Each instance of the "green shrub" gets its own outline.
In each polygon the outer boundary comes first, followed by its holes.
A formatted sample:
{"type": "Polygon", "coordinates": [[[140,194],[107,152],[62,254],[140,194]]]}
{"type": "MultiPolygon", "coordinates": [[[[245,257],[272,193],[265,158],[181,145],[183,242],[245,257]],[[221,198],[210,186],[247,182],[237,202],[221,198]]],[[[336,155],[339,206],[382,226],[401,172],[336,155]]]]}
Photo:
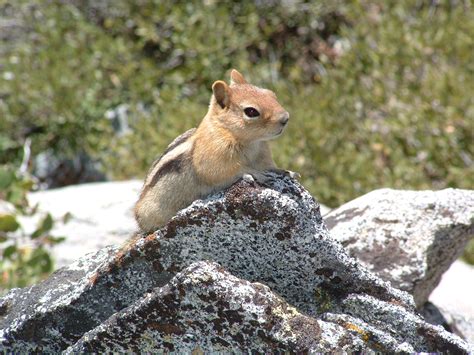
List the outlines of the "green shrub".
{"type": "Polygon", "coordinates": [[[474,239],[470,239],[472,240],[467,244],[467,246],[464,251],[462,258],[468,263],[474,265],[474,239]]]}
{"type": "MultiPolygon", "coordinates": [[[[54,223],[53,219],[49,213],[42,214],[37,228],[31,234],[24,231],[19,220],[19,216],[30,216],[39,214],[35,207],[29,205],[26,195],[33,185],[32,181],[26,178],[15,169],[12,164],[0,166],[0,200],[3,200],[0,212],[0,291],[0,295],[10,288],[27,286],[40,280],[53,271],[53,261],[50,255],[50,247],[63,241],[64,237],[55,237],[50,233],[54,223]]],[[[0,148],[0,153],[4,152],[0,148]]]]}
{"type": "Polygon", "coordinates": [[[291,89],[287,102],[293,119],[283,143],[278,145],[282,164],[303,173],[303,182],[323,201],[334,207],[378,187],[388,187],[410,189],[439,189],[448,187],[473,188],[473,180],[467,176],[474,176],[473,152],[474,130],[474,106],[470,92],[474,92],[474,64],[469,53],[473,52],[474,21],[471,15],[460,6],[453,9],[438,8],[433,14],[429,8],[416,10],[401,3],[382,9],[374,20],[357,10],[349,20],[357,24],[352,28],[345,28],[341,36],[349,40],[351,47],[328,72],[319,86],[303,89],[291,89]]]}

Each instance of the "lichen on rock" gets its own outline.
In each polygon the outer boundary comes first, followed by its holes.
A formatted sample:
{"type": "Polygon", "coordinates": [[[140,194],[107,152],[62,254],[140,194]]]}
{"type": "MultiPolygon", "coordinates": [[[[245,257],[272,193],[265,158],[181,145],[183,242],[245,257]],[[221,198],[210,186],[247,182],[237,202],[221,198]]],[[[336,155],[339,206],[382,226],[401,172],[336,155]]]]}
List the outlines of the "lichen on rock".
{"type": "Polygon", "coordinates": [[[275,349],[319,351],[331,350],[358,351],[370,350],[403,351],[436,351],[449,348],[462,353],[468,352],[467,344],[439,327],[424,327],[429,330],[416,336],[406,336],[405,331],[426,323],[415,312],[413,298],[407,293],[391,287],[347,254],[342,245],[331,237],[322,220],[317,202],[299,183],[285,176],[273,174],[265,186],[249,181],[241,180],[226,190],[195,202],[180,212],[163,228],[148,236],[137,236],[124,247],[104,249],[86,258],[82,267],[76,266],[63,269],[44,282],[26,289],[13,291],[2,301],[8,303],[7,311],[1,318],[0,344],[9,351],[73,351],[135,349],[146,352],[147,346],[178,351],[190,349],[186,342],[187,331],[196,336],[215,340],[198,345],[202,351],[247,349],[255,347],[264,351],[275,349]],[[234,336],[245,331],[254,335],[241,339],[234,336]],[[266,303],[267,314],[258,316],[266,303]],[[22,318],[26,310],[29,315],[27,320],[22,318]],[[48,300],[39,306],[38,299],[48,300]],[[411,326],[402,324],[407,319],[411,326]],[[376,317],[381,311],[384,317],[376,317]]]}
{"type": "Polygon", "coordinates": [[[87,333],[65,352],[72,354],[80,352],[106,351],[121,352],[125,351],[142,352],[151,352],[157,349],[166,349],[170,351],[191,352],[203,348],[206,352],[235,351],[249,349],[261,353],[270,349],[275,352],[328,352],[351,347],[363,349],[365,345],[358,337],[347,332],[343,327],[335,325],[320,327],[319,323],[326,323],[302,314],[270,290],[267,286],[239,279],[227,272],[216,263],[202,261],[192,264],[182,272],[177,274],[168,284],[146,295],[131,306],[115,314],[98,327],[87,333]],[[338,347],[338,341],[345,335],[345,345],[338,347]],[[334,338],[332,342],[322,339],[334,338]]]}

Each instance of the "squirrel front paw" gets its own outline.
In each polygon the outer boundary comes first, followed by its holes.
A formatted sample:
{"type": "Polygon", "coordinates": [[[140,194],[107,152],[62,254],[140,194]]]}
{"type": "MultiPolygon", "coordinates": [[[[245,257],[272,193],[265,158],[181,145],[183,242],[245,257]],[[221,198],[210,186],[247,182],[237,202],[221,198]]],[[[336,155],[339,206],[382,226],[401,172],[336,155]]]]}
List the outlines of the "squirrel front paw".
{"type": "Polygon", "coordinates": [[[265,172],[254,171],[250,173],[244,173],[242,177],[244,181],[249,182],[257,182],[261,184],[263,184],[269,180],[271,178],[265,174],[265,172]]]}
{"type": "Polygon", "coordinates": [[[281,169],[276,168],[269,170],[269,171],[281,174],[288,176],[293,179],[297,179],[301,178],[301,175],[298,173],[293,171],[281,169]]]}
{"type": "Polygon", "coordinates": [[[255,180],[253,176],[251,174],[245,173],[242,177],[244,181],[249,182],[255,182],[255,180]]]}
{"type": "Polygon", "coordinates": [[[293,179],[300,179],[301,177],[301,175],[297,172],[292,171],[288,170],[286,170],[286,174],[288,175],[293,179]]]}
{"type": "Polygon", "coordinates": [[[287,170],[275,168],[276,169],[272,169],[265,171],[262,172],[258,171],[253,171],[249,173],[244,173],[242,176],[243,180],[247,182],[257,182],[261,184],[263,184],[267,182],[272,179],[272,176],[267,173],[273,173],[282,174],[288,176],[293,179],[298,179],[302,176],[299,173],[287,170]]]}

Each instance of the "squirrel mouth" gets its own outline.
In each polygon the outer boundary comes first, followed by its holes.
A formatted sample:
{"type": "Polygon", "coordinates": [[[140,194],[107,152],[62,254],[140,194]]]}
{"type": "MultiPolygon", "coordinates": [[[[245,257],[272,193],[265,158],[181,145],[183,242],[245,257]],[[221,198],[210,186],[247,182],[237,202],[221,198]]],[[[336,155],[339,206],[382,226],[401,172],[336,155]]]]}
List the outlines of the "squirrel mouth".
{"type": "Polygon", "coordinates": [[[279,131],[274,134],[270,136],[268,136],[264,138],[261,139],[263,140],[272,140],[280,136],[283,132],[285,127],[282,127],[279,131]]]}

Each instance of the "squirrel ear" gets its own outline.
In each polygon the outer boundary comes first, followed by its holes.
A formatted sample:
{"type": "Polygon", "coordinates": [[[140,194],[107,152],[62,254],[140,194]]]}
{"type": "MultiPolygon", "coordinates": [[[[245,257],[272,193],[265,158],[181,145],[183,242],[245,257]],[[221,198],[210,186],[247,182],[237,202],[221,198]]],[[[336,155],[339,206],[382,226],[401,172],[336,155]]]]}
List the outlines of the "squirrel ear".
{"type": "Polygon", "coordinates": [[[221,108],[224,108],[229,106],[230,99],[229,96],[229,88],[227,84],[223,81],[216,81],[212,86],[213,94],[217,103],[218,103],[221,108]]]}
{"type": "Polygon", "coordinates": [[[247,82],[241,73],[234,69],[232,69],[231,74],[231,85],[232,83],[239,84],[247,84],[247,82]]]}

